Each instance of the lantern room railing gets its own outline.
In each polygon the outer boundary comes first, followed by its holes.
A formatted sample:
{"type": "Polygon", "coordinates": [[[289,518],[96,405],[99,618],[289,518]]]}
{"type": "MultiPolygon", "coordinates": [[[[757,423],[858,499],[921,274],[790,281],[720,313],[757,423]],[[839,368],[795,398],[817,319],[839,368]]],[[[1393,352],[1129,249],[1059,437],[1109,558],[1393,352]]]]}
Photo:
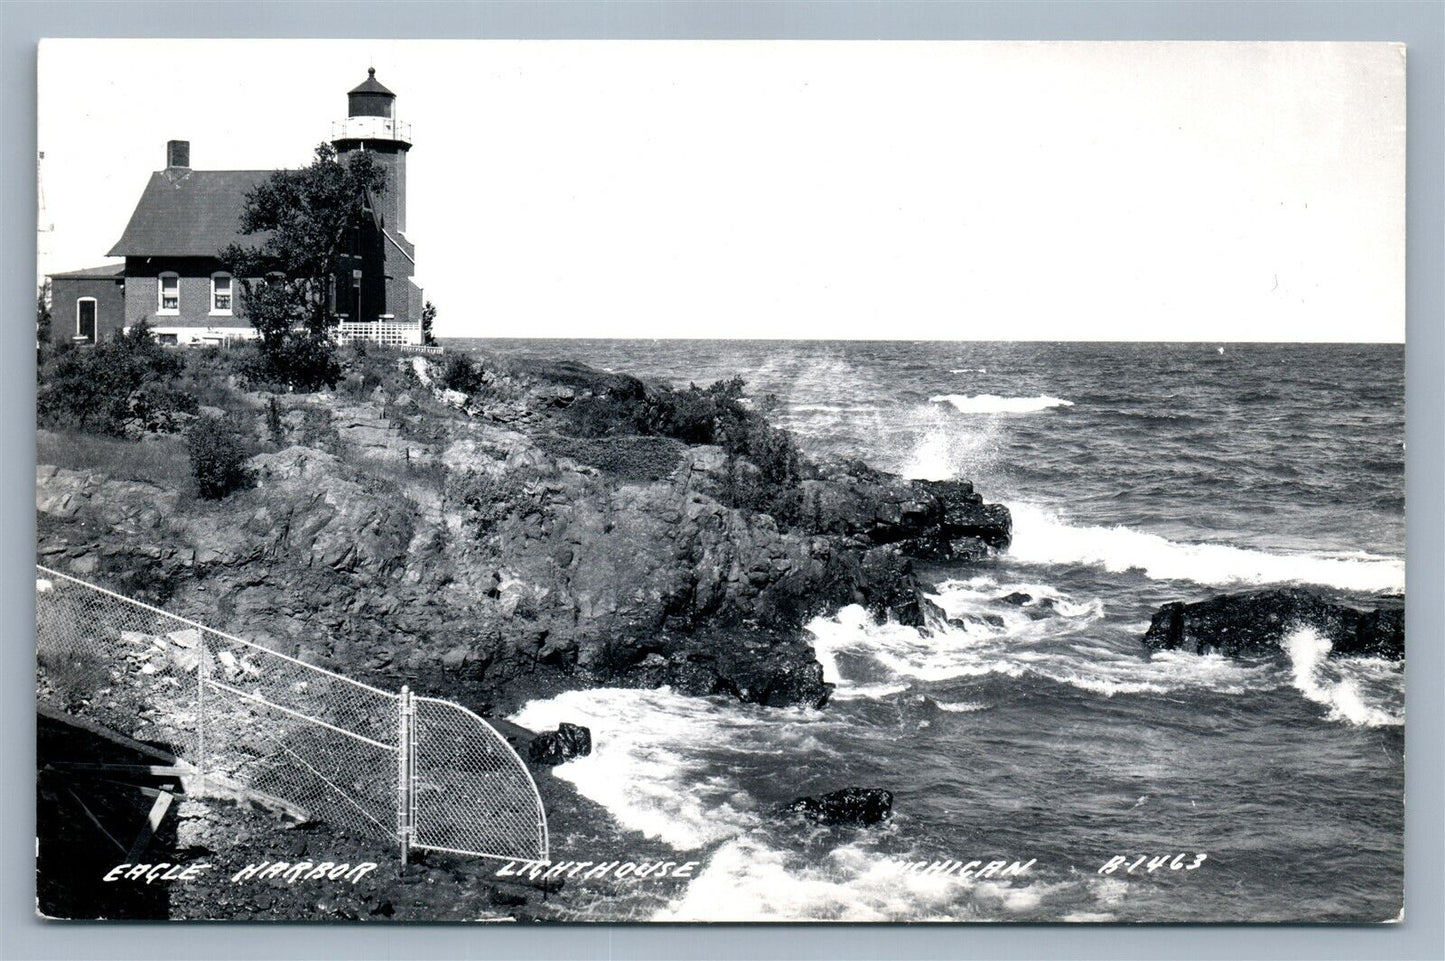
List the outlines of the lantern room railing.
{"type": "Polygon", "coordinates": [[[384,140],[411,143],[411,125],[393,118],[374,116],[360,116],[332,122],[332,140],[384,140]]]}

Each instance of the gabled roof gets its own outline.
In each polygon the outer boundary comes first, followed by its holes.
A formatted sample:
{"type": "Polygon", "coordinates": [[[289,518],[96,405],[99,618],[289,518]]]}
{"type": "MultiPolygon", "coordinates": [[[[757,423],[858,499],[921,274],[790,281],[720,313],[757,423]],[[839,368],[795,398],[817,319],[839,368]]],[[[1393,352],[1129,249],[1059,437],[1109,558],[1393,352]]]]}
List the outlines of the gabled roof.
{"type": "Polygon", "coordinates": [[[234,242],[253,247],[264,242],[265,234],[243,235],[238,231],[247,193],[274,172],[266,170],[232,171],[206,171],[174,168],[153,173],[121,238],[107,254],[112,257],[151,256],[193,256],[214,257],[220,249],[234,242]]]}
{"type": "Polygon", "coordinates": [[[110,264],[64,272],[59,272],[48,275],[51,279],[113,278],[123,276],[124,264],[110,264]]]}

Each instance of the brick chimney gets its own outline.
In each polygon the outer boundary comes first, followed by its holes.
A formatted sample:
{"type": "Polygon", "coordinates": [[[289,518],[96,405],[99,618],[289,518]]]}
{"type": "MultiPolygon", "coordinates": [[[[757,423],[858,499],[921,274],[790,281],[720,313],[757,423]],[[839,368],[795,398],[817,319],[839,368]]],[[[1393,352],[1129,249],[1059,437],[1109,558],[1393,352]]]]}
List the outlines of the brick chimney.
{"type": "Polygon", "coordinates": [[[172,140],[167,142],[167,169],[189,170],[190,166],[189,153],[189,142],[184,140],[172,140]]]}

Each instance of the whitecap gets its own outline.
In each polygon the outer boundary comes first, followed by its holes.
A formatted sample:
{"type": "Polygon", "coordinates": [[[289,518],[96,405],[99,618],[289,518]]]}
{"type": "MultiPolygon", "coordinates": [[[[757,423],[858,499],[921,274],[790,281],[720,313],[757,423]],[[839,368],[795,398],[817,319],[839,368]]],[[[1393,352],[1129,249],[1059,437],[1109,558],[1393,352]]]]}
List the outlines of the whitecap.
{"type": "Polygon", "coordinates": [[[1097,565],[1114,572],[1134,569],[1155,580],[1186,580],[1210,585],[1307,583],[1363,592],[1398,592],[1404,590],[1404,565],[1402,560],[1359,552],[1333,553],[1316,552],[1280,553],[1223,544],[1185,543],[1122,526],[1072,526],[1045,508],[1026,503],[1009,503],[1013,524],[1013,539],[1007,553],[1012,560],[1041,565],[1097,565]]]}
{"type": "Polygon", "coordinates": [[[969,713],[986,710],[988,706],[982,703],[965,701],[955,702],[948,702],[940,701],[936,704],[940,710],[951,713],[969,713]]]}
{"type": "Polygon", "coordinates": [[[930,403],[938,404],[947,403],[962,413],[1029,413],[1053,408],[1074,406],[1072,401],[1046,395],[1031,397],[1006,397],[990,394],[970,395],[947,394],[930,397],[930,403]]]}
{"type": "Polygon", "coordinates": [[[1371,727],[1404,725],[1403,704],[1398,704],[1393,711],[1381,700],[1398,700],[1400,689],[1397,677],[1403,665],[1389,662],[1357,663],[1352,660],[1332,660],[1327,657],[1333,644],[1311,627],[1298,628],[1286,637],[1283,646],[1291,661],[1294,687],[1307,699],[1328,708],[1328,718],[1353,725],[1371,727]]]}
{"type": "MultiPolygon", "coordinates": [[[[1273,689],[1280,682],[1272,665],[1245,663],[1214,654],[1200,656],[1172,650],[1145,656],[1140,648],[1117,649],[1096,641],[1095,630],[1105,613],[1099,598],[1076,599],[1042,583],[998,583],[991,576],[944,581],[930,598],[946,615],[919,629],[892,621],[876,622],[861,606],[849,605],[830,617],[818,617],[807,625],[826,679],[837,686],[835,697],[846,700],[897,694],[901,682],[925,684],[988,675],[1016,678],[1034,675],[1106,697],[1122,694],[1163,693],[1190,688],[1229,693],[1273,689]],[[1003,602],[1001,598],[1017,591],[1033,596],[1022,606],[1003,602]],[[1031,617],[1031,609],[1050,608],[1047,617],[1031,617]]],[[[939,705],[945,711],[962,714],[983,707],[963,700],[939,705]]]]}

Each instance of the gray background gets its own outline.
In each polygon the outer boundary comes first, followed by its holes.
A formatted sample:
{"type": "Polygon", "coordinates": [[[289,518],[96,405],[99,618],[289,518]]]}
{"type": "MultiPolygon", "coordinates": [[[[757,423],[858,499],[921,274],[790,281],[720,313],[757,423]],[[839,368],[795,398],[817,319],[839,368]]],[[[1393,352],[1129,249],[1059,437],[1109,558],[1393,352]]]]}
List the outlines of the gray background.
{"type": "Polygon", "coordinates": [[[909,957],[914,958],[1445,958],[1445,922],[1442,918],[1442,690],[1442,490],[1442,376],[1445,372],[1442,187],[1442,93],[1445,5],[1440,2],[1021,2],[672,2],[324,3],[0,2],[0,150],[6,175],[0,186],[0,299],[8,322],[0,326],[0,451],[0,613],[4,627],[0,664],[0,958],[493,958],[909,957]],[[1406,924],[1374,927],[1223,926],[691,926],[396,926],[46,923],[33,917],[33,560],[34,370],[32,348],[36,41],[43,36],[184,37],[967,39],[1377,40],[1408,43],[1409,145],[1407,436],[1409,663],[1406,924]]]}

